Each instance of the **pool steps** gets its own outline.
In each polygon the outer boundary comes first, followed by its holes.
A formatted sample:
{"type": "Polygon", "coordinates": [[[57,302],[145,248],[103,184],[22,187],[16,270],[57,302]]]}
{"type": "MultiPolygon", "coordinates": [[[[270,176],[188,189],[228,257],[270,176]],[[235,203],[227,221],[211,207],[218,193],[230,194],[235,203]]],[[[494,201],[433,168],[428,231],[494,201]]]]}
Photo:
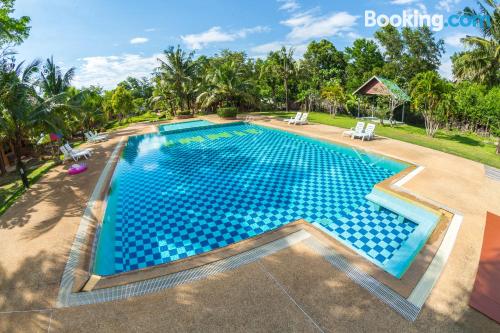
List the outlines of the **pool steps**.
{"type": "Polygon", "coordinates": [[[382,207],[391,211],[399,215],[398,220],[401,224],[406,219],[418,225],[414,232],[415,237],[409,238],[394,255],[393,257],[383,264],[382,268],[397,278],[401,278],[410,266],[416,256],[427,241],[441,218],[441,213],[411,200],[398,195],[397,194],[379,187],[375,186],[369,194],[365,198],[372,203],[375,209],[379,210],[382,207]]]}
{"type": "Polygon", "coordinates": [[[376,210],[379,210],[381,206],[399,215],[400,218],[409,220],[417,224],[427,223],[427,221],[435,221],[439,220],[439,213],[412,203],[388,192],[375,187],[374,187],[371,193],[368,194],[365,198],[371,202],[376,210]]]}

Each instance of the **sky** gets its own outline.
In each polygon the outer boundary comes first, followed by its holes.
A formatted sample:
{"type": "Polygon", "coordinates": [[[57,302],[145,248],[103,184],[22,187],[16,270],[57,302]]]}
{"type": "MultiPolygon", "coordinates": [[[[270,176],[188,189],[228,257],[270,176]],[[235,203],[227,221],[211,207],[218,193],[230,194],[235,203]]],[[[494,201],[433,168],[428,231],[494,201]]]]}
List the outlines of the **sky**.
{"type": "MultiPolygon", "coordinates": [[[[403,10],[417,10],[421,13],[442,14],[445,18],[468,6],[474,6],[473,0],[367,0],[363,1],[323,0],[160,0],[16,0],[15,16],[27,15],[32,18],[30,36],[24,43],[16,48],[18,60],[44,59],[53,55],[56,62],[64,69],[76,67],[74,85],[79,86],[100,85],[109,90],[128,76],[149,76],[157,65],[157,59],[166,48],[178,45],[187,50],[194,50],[196,55],[212,55],[223,49],[245,51],[250,57],[263,57],[270,51],[278,49],[283,45],[294,47],[296,56],[300,58],[311,40],[329,39],[341,51],[358,37],[373,38],[373,34],[379,27],[365,27],[365,10],[387,15],[402,14],[403,10]]],[[[450,56],[462,49],[459,38],[476,32],[474,27],[445,27],[435,35],[445,40],[446,52],[442,59],[441,75],[451,78],[451,65],[450,56]]]]}

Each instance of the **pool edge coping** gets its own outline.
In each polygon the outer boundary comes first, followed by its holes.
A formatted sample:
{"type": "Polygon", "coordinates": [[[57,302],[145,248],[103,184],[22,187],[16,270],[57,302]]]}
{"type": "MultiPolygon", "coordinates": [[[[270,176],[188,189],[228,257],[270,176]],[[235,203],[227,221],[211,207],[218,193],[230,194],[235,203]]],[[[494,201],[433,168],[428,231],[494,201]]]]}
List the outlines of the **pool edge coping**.
{"type": "MultiPolygon", "coordinates": [[[[431,262],[429,266],[408,299],[417,306],[422,307],[427,299],[445,267],[454,245],[464,216],[456,210],[452,209],[432,200],[430,200],[401,187],[419,174],[425,168],[414,163],[395,158],[391,156],[356,147],[356,148],[374,154],[388,157],[414,165],[415,169],[411,171],[400,179],[391,181],[390,188],[394,187],[433,206],[447,211],[454,215],[446,231],[444,238],[431,262]]],[[[72,306],[67,303],[71,295],[71,291],[74,281],[74,274],[81,258],[81,254],[82,246],[86,245],[85,240],[88,236],[87,231],[93,219],[88,217],[94,206],[98,198],[106,187],[102,184],[109,178],[109,174],[112,170],[112,164],[124,142],[127,137],[123,136],[117,144],[105,167],[98,180],[86,207],[84,214],[81,219],[80,223],[70,250],[70,254],[64,270],[58,295],[56,307],[72,306]],[[75,263],[75,251],[78,255],[75,263]]],[[[387,181],[401,173],[399,173],[383,181],[387,181]]],[[[106,297],[103,301],[108,301],[113,300],[106,297]]],[[[337,144],[337,142],[331,141],[331,143],[337,144]]],[[[403,172],[409,168],[406,168],[400,172],[403,172]]],[[[323,141],[329,141],[322,139],[317,139],[323,141]]],[[[140,281],[145,282],[150,280],[140,281]]],[[[127,287],[127,285],[121,287],[127,287]]]]}

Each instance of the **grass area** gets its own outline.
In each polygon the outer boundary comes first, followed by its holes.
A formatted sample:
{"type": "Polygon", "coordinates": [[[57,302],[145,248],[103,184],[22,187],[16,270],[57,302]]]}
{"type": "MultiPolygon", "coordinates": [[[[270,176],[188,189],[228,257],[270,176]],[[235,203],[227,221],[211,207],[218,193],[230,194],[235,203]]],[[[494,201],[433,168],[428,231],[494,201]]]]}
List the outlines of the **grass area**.
{"type": "MultiPolygon", "coordinates": [[[[17,173],[11,173],[1,177],[0,180],[0,217],[25,191],[25,190],[17,173]]],[[[141,122],[148,121],[167,120],[164,116],[160,117],[153,113],[147,113],[141,115],[128,118],[121,122],[115,121],[109,122],[106,126],[106,130],[115,130],[127,127],[131,124],[141,122]]],[[[28,177],[30,185],[34,184],[47,172],[56,164],[52,160],[28,169],[28,177]]],[[[72,147],[76,147],[84,143],[84,141],[79,140],[71,142],[72,147]]],[[[64,157],[61,154],[61,159],[64,157]]]]}
{"type": "Polygon", "coordinates": [[[131,124],[140,122],[149,121],[168,120],[168,118],[167,118],[163,115],[159,117],[157,114],[148,112],[141,115],[129,117],[130,118],[125,119],[120,122],[117,120],[112,121],[107,124],[105,128],[108,130],[114,130],[124,128],[130,125],[131,124]]]}
{"type": "MultiPolygon", "coordinates": [[[[12,182],[10,182],[4,185],[0,186],[0,217],[25,191],[25,190],[19,177],[15,177],[12,182]]],[[[35,183],[47,172],[56,164],[52,161],[48,161],[32,169],[28,170],[28,179],[31,185],[35,183]]]]}
{"type": "MultiPolygon", "coordinates": [[[[438,131],[434,138],[427,136],[424,128],[408,125],[398,126],[392,127],[387,125],[383,126],[378,123],[375,134],[387,137],[441,151],[459,156],[495,167],[500,169],[500,156],[496,154],[496,147],[492,139],[481,137],[476,134],[442,130],[438,131]]],[[[355,118],[343,115],[332,117],[328,114],[324,113],[313,112],[308,116],[311,122],[319,123],[344,128],[349,128],[354,127],[357,121],[355,118]]],[[[296,112],[262,112],[261,114],[288,118],[294,116],[296,112]]]]}

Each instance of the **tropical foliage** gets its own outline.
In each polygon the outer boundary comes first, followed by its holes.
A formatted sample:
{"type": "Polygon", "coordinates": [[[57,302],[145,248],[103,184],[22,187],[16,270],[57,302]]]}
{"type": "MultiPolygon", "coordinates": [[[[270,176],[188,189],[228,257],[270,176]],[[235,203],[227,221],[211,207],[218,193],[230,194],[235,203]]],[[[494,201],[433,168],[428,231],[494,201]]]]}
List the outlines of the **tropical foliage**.
{"type": "Polygon", "coordinates": [[[484,20],[477,19],[476,24],[480,34],[479,36],[467,35],[462,41],[468,50],[454,55],[453,59],[453,72],[456,78],[460,80],[468,80],[486,85],[491,87],[500,85],[500,5],[494,0],[484,0],[482,3],[478,1],[479,11],[467,6],[462,13],[474,17],[484,17],[484,20]]]}
{"type": "MultiPolygon", "coordinates": [[[[43,62],[36,60],[28,64],[17,62],[12,48],[21,43],[30,34],[29,17],[14,18],[14,0],[0,0],[0,144],[9,143],[14,147],[17,169],[24,169],[23,156],[33,155],[40,137],[50,133],[62,134],[65,139],[82,136],[84,131],[122,125],[134,120],[150,117],[188,115],[219,112],[224,118],[245,111],[274,111],[303,110],[329,113],[333,116],[343,115],[357,115],[359,106],[368,102],[357,100],[352,94],[356,89],[374,75],[394,81],[411,96],[411,118],[417,126],[425,127],[427,135],[434,137],[440,128],[477,133],[483,136],[500,136],[500,24],[499,4],[493,0],[479,1],[477,9],[465,8],[463,13],[486,15],[491,24],[478,26],[478,36],[466,36],[463,40],[465,51],[453,55],[453,72],[457,82],[447,81],[437,73],[444,50],[442,41],[427,27],[398,29],[389,25],[375,32],[374,40],[359,38],[343,50],[338,49],[330,40],[310,41],[302,57],[295,48],[282,47],[259,59],[248,57],[245,53],[225,50],[210,57],[183,50],[180,46],[167,48],[159,59],[157,68],[151,68],[151,78],[128,78],[109,91],[97,86],[75,88],[72,84],[76,69],[62,70],[52,56],[43,62]]],[[[390,113],[386,97],[379,97],[371,107],[382,119],[390,113]]],[[[0,159],[0,172],[6,171],[0,159]]]]}

